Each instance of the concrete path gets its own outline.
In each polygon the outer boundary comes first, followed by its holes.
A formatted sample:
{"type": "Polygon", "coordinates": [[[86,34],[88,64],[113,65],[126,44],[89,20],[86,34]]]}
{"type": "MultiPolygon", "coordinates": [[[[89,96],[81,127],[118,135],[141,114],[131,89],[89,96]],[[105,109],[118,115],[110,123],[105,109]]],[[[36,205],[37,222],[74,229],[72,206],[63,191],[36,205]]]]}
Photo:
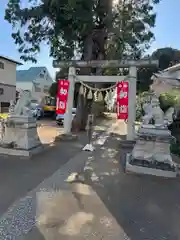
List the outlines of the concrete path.
{"type": "Polygon", "coordinates": [[[119,239],[140,240],[179,240],[180,238],[180,188],[180,184],[179,179],[165,179],[148,176],[128,175],[124,173],[125,155],[129,150],[120,149],[119,143],[119,139],[123,137],[124,134],[120,135],[120,128],[117,126],[112,137],[107,140],[104,146],[102,146],[96,154],[87,161],[85,174],[86,172],[87,179],[86,183],[93,188],[111,214],[116,220],[121,230],[122,230],[119,236],[119,239]]]}
{"type": "Polygon", "coordinates": [[[5,214],[0,218],[0,239],[27,240],[77,240],[81,239],[128,240],[180,240],[180,225],[180,188],[179,179],[173,180],[152,177],[132,175],[128,175],[124,173],[124,157],[125,151],[119,147],[119,139],[123,138],[125,132],[122,132],[123,123],[114,126],[101,136],[100,141],[95,140],[96,150],[92,153],[84,152],[80,152],[69,161],[57,170],[54,174],[47,178],[23,198],[13,204],[5,214]],[[74,181],[74,174],[80,173],[80,180],[83,176],[84,182],[74,181]],[[113,132],[112,136],[109,132],[113,132]]]}
{"type": "Polygon", "coordinates": [[[23,235],[20,239],[28,240],[33,239],[47,240],[68,239],[97,239],[140,240],[180,240],[180,234],[179,226],[180,222],[180,188],[179,179],[173,180],[146,176],[128,175],[124,173],[124,155],[126,151],[122,149],[119,152],[119,139],[124,137],[124,132],[121,131],[123,122],[120,128],[118,124],[113,130],[113,136],[107,137],[105,143],[96,146],[96,151],[92,154],[86,155],[87,159],[84,169],[85,184],[78,183],[68,184],[64,188],[60,187],[56,193],[51,195],[48,200],[47,194],[39,198],[42,204],[37,213],[39,220],[34,228],[27,235],[23,235]]]}
{"type": "Polygon", "coordinates": [[[8,158],[1,157],[0,160],[0,215],[2,215],[13,202],[26,194],[33,189],[39,184],[46,178],[50,176],[70,159],[80,151],[84,145],[86,141],[86,137],[84,133],[84,135],[80,136],[80,140],[77,142],[57,142],[54,147],[36,156],[34,156],[32,160],[25,159],[21,159],[18,157],[6,157],[8,158]]]}
{"type": "MultiPolygon", "coordinates": [[[[24,196],[33,189],[39,184],[46,178],[50,176],[71,158],[77,154],[80,151],[87,141],[86,133],[79,134],[79,141],[71,142],[56,142],[54,146],[50,149],[38,155],[34,156],[31,160],[25,159],[21,159],[18,157],[0,157],[0,217],[14,201],[24,196]]],[[[57,135],[63,133],[63,129],[55,126],[53,121],[49,121],[41,121],[46,124],[42,125],[38,130],[39,136],[43,144],[48,144],[52,142],[57,135]]]]}
{"type": "MultiPolygon", "coordinates": [[[[66,183],[65,179],[66,180],[72,172],[80,172],[83,168],[89,154],[88,152],[78,152],[74,153],[74,157],[64,165],[58,169],[55,173],[48,178],[46,176],[46,179],[38,185],[38,183],[45,175],[42,174],[43,170],[43,165],[41,165],[42,169],[38,168],[37,163],[34,159],[34,167],[32,172],[27,175],[27,170],[26,174],[22,174],[18,181],[19,185],[19,196],[26,195],[22,198],[13,203],[6,213],[4,213],[0,219],[0,239],[18,239],[24,233],[31,231],[31,229],[34,229],[36,216],[38,216],[41,209],[42,203],[44,198],[47,199],[44,192],[48,192],[52,193],[61,192],[64,197],[67,191],[67,195],[72,195],[72,189],[68,190],[72,184],[66,183]],[[30,190],[32,189],[33,184],[37,186],[33,190],[27,193],[27,186],[26,184],[22,191],[22,186],[25,182],[28,184],[27,178],[33,182],[30,185],[30,190]],[[39,179],[35,180],[38,176],[39,174],[39,179]],[[19,184],[21,180],[22,184],[19,184]],[[34,176],[34,179],[31,177],[34,176]],[[37,171],[34,169],[38,169],[37,171]]],[[[58,159],[57,158],[58,154],[56,150],[52,152],[46,153],[41,161],[43,164],[46,156],[51,162],[53,158],[52,153],[54,153],[54,158],[58,159]]],[[[77,203],[76,202],[74,206],[72,200],[72,208],[71,207],[71,198],[68,197],[64,202],[70,202],[70,204],[66,204],[67,208],[72,209],[72,210],[77,203]]],[[[47,166],[45,167],[47,176],[51,171],[47,171],[47,166]]],[[[17,187],[13,186],[13,189],[17,192],[18,183],[17,187]]],[[[66,144],[66,148],[70,153],[71,147],[67,148],[66,144]]],[[[10,200],[16,196],[11,196],[10,200]]],[[[35,238],[35,235],[33,239],[39,239],[39,237],[35,238]]],[[[62,205],[64,209],[64,204],[62,202],[61,207],[62,205]]],[[[14,180],[14,184],[16,184],[15,177],[14,180]]],[[[90,202],[88,204],[90,207],[90,202]]],[[[61,147],[65,147],[65,145],[61,147]]],[[[44,204],[46,204],[46,200],[44,204]]],[[[24,237],[28,237],[28,235],[24,237]]],[[[82,144],[81,147],[82,150],[82,144]]],[[[60,156],[60,150],[59,153],[60,156]]]]}
{"type": "Polygon", "coordinates": [[[41,143],[45,144],[49,144],[47,143],[54,141],[54,138],[60,134],[64,133],[63,132],[63,127],[61,127],[57,126],[56,122],[51,120],[47,121],[49,120],[40,120],[39,122],[38,120],[38,125],[39,125],[38,129],[38,133],[41,143]]]}

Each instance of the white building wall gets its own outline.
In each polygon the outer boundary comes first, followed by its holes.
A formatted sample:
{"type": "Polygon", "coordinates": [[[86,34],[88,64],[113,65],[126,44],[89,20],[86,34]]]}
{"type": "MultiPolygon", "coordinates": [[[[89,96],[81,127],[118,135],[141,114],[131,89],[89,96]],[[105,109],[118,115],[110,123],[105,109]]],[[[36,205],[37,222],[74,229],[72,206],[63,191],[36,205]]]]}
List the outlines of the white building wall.
{"type": "Polygon", "coordinates": [[[30,90],[32,95],[32,97],[33,99],[38,101],[41,102],[44,97],[48,95],[48,90],[52,84],[53,82],[52,78],[49,76],[48,72],[44,72],[42,76],[41,74],[35,79],[30,79],[29,81],[25,81],[17,82],[16,85],[16,89],[18,90],[22,89],[23,90],[30,90]]]}
{"type": "Polygon", "coordinates": [[[6,84],[9,85],[16,86],[16,63],[8,61],[2,58],[0,58],[0,62],[3,63],[4,63],[4,69],[1,69],[0,67],[0,83],[6,84]]]}
{"type": "Polygon", "coordinates": [[[44,79],[36,79],[35,83],[31,82],[18,82],[16,83],[16,87],[17,91],[22,90],[27,90],[31,91],[32,97],[34,99],[40,102],[44,97],[48,95],[48,90],[50,87],[52,83],[52,81],[48,81],[44,79]]]}
{"type": "Polygon", "coordinates": [[[32,91],[32,85],[33,87],[32,82],[16,82],[16,89],[17,91],[22,90],[27,90],[32,91]]]}
{"type": "Polygon", "coordinates": [[[44,75],[44,77],[38,76],[37,77],[34,81],[32,93],[33,97],[39,101],[40,103],[44,97],[50,94],[48,94],[48,89],[49,89],[53,82],[48,73],[47,71],[44,75]]]}

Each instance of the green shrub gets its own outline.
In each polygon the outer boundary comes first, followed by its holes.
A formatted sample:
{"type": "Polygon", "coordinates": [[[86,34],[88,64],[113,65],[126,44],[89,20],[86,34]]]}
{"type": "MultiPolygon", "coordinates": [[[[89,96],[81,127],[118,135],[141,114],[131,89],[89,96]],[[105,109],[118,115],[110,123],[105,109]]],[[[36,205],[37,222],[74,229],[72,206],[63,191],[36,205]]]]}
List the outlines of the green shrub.
{"type": "Polygon", "coordinates": [[[180,156],[180,142],[176,141],[172,141],[170,147],[170,151],[173,155],[174,154],[178,156],[180,156]]]}
{"type": "Polygon", "coordinates": [[[142,117],[144,114],[143,106],[142,108],[144,98],[143,97],[143,93],[141,94],[139,94],[136,99],[136,121],[141,121],[142,117]]]}
{"type": "MultiPolygon", "coordinates": [[[[180,91],[178,90],[172,90],[172,92],[165,93],[161,94],[159,98],[160,104],[161,109],[165,112],[170,107],[175,107],[176,105],[180,105],[180,91]]],[[[137,121],[141,120],[142,117],[144,113],[142,106],[147,94],[147,92],[143,92],[137,96],[136,103],[136,119],[137,121]]]]}
{"type": "Polygon", "coordinates": [[[174,107],[177,103],[178,100],[176,95],[172,92],[173,93],[165,93],[161,94],[159,98],[160,104],[161,109],[165,112],[169,107],[174,107]]]}

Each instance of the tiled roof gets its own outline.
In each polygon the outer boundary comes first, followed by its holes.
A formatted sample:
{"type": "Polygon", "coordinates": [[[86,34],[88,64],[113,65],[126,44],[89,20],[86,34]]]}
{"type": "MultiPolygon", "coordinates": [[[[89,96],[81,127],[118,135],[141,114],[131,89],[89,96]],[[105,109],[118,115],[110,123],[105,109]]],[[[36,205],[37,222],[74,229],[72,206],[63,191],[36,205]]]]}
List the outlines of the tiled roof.
{"type": "Polygon", "coordinates": [[[30,82],[36,79],[36,78],[43,70],[47,71],[46,67],[32,67],[27,70],[20,70],[16,71],[16,81],[19,82],[30,82]]]}

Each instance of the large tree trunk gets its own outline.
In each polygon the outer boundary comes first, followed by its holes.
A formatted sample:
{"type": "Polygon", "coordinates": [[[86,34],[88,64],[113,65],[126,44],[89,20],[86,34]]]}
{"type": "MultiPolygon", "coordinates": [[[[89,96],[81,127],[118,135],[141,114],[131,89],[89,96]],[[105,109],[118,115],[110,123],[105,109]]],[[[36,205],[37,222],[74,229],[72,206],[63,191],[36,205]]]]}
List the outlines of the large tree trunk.
{"type": "MultiPolygon", "coordinates": [[[[107,21],[107,18],[109,18],[111,12],[112,6],[112,0],[99,0],[99,2],[97,6],[97,15],[99,15],[100,22],[98,24],[92,31],[85,39],[84,44],[84,49],[82,57],[82,60],[86,61],[95,60],[104,60],[105,58],[105,45],[107,38],[107,28],[109,27],[107,21]]],[[[78,99],[77,109],[77,113],[75,118],[73,122],[73,129],[76,129],[76,131],[83,130],[85,130],[87,119],[87,118],[89,111],[96,111],[97,109],[95,105],[97,104],[93,102],[94,106],[90,106],[92,102],[92,101],[87,100],[87,93],[85,96],[81,94],[79,94],[78,99]]],[[[80,74],[83,75],[89,75],[93,73],[95,75],[102,75],[103,71],[102,72],[102,68],[96,69],[89,69],[83,68],[85,69],[81,69],[80,74]]],[[[95,85],[93,85],[99,88],[103,86],[103,85],[104,84],[100,83],[95,85]]],[[[109,22],[111,22],[111,18],[110,20],[109,22]]],[[[88,84],[92,85],[91,83],[88,84]]]]}
{"type": "MultiPolygon", "coordinates": [[[[100,28],[102,29],[96,29],[94,32],[93,39],[96,44],[95,43],[95,48],[93,52],[93,59],[98,60],[105,60],[106,57],[105,52],[105,45],[107,37],[107,32],[105,28],[100,28]]],[[[97,117],[101,116],[104,111],[104,100],[100,101],[93,101],[92,106],[92,110],[95,116],[96,117],[97,117]]],[[[96,68],[95,71],[95,75],[103,75],[103,69],[101,68],[96,68]]],[[[99,89],[103,88],[104,87],[104,83],[95,83],[95,87],[99,89]]]]}
{"type": "MultiPolygon", "coordinates": [[[[79,92],[78,96],[77,105],[77,113],[73,121],[72,126],[72,130],[78,131],[83,130],[81,131],[85,130],[86,126],[87,119],[89,107],[88,108],[89,102],[87,99],[87,93],[86,95],[82,94],[79,92]]],[[[82,57],[82,60],[87,61],[92,60],[92,49],[93,45],[92,34],[90,34],[85,38],[84,45],[84,49],[82,57]]],[[[89,68],[83,68],[81,69],[80,70],[80,75],[90,75],[91,73],[91,69],[89,68]]]]}
{"type": "MultiPolygon", "coordinates": [[[[105,58],[105,44],[107,36],[107,34],[104,28],[102,29],[95,29],[93,33],[89,36],[87,38],[84,45],[84,53],[82,59],[83,60],[87,61],[92,60],[104,60],[105,58]]],[[[77,112],[76,116],[73,121],[72,128],[72,130],[78,131],[83,130],[85,130],[87,119],[87,118],[89,111],[91,111],[97,116],[102,113],[103,109],[102,108],[102,102],[100,103],[92,101],[93,100],[89,101],[87,98],[87,93],[86,95],[79,93],[77,107],[77,112]],[[92,105],[90,108],[89,106],[91,101],[92,105]]],[[[80,72],[81,75],[91,75],[92,73],[95,75],[102,75],[103,71],[102,72],[102,68],[94,69],[82,68],[80,72]]],[[[98,88],[99,88],[103,87],[103,83],[91,84],[93,83],[89,83],[87,84],[98,88]]]]}

